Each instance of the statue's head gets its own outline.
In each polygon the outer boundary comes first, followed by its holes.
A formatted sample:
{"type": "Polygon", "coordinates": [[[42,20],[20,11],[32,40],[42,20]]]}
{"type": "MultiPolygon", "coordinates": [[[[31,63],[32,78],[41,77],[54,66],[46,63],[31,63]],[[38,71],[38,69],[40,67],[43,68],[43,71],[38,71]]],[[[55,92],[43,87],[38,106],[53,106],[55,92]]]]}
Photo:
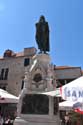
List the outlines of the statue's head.
{"type": "Polygon", "coordinates": [[[41,14],[39,21],[40,22],[45,22],[45,17],[42,15],[41,14]]]}

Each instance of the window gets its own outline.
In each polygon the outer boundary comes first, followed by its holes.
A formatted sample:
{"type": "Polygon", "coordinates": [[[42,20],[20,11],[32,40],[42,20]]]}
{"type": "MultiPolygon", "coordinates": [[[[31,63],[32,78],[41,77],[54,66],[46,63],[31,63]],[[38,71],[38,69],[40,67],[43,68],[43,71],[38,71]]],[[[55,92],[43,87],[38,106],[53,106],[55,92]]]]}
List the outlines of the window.
{"type": "Polygon", "coordinates": [[[0,80],[3,80],[4,74],[4,69],[2,69],[1,72],[0,76],[0,80]]]}
{"type": "Polygon", "coordinates": [[[6,67],[5,72],[4,80],[7,80],[8,76],[8,73],[9,69],[7,68],[6,67]]]}
{"type": "Polygon", "coordinates": [[[22,80],[21,91],[23,89],[24,85],[24,80],[22,80]]]}
{"type": "Polygon", "coordinates": [[[21,113],[24,114],[40,114],[41,115],[50,113],[49,112],[49,100],[48,96],[40,94],[26,94],[23,99],[22,102],[22,108],[21,113]]]}
{"type": "Polygon", "coordinates": [[[0,78],[0,80],[7,80],[8,76],[9,69],[8,68],[4,69],[4,67],[1,71],[0,78]]]}
{"type": "Polygon", "coordinates": [[[24,66],[28,66],[30,63],[30,59],[29,58],[25,58],[24,61],[24,66]]]}

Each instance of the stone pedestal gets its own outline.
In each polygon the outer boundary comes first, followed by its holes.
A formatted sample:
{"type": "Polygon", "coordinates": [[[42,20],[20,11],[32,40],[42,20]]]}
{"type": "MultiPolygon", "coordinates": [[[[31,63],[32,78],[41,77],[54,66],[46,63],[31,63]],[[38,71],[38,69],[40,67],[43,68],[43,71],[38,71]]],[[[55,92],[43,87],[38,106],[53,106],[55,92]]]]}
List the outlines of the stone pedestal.
{"type": "Polygon", "coordinates": [[[41,92],[49,91],[53,90],[53,70],[50,64],[50,62],[51,60],[49,55],[45,54],[38,54],[33,57],[31,66],[28,69],[26,68],[24,83],[25,84],[23,89],[20,95],[20,97],[18,107],[18,116],[15,120],[14,125],[58,125],[59,119],[58,115],[54,115],[54,106],[53,97],[41,94],[43,93],[41,92]],[[44,108],[45,106],[45,110],[44,108]],[[42,111],[41,109],[42,107],[42,111]]]}
{"type": "Polygon", "coordinates": [[[33,60],[38,60],[36,61],[44,67],[45,66],[46,67],[50,64],[51,60],[50,56],[47,54],[37,54],[39,55],[35,55],[33,58],[33,60]]]}

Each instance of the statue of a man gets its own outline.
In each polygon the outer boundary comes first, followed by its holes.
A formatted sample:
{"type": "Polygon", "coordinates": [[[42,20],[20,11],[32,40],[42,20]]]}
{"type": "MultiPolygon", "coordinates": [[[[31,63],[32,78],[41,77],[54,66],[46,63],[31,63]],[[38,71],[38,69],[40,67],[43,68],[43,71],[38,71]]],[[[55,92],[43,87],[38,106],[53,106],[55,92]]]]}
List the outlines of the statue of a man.
{"type": "Polygon", "coordinates": [[[46,51],[49,51],[49,29],[48,22],[45,21],[45,17],[43,16],[41,16],[38,23],[36,23],[36,41],[38,45],[38,50],[39,48],[41,53],[42,52],[46,53],[46,51]]]}

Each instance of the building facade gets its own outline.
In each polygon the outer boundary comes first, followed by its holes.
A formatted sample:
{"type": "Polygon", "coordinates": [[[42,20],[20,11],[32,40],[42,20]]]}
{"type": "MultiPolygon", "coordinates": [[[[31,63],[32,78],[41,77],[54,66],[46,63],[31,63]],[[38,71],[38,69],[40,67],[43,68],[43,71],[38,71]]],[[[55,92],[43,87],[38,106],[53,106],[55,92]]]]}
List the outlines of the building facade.
{"type": "Polygon", "coordinates": [[[0,88],[1,88],[8,91],[9,92],[17,96],[18,96],[20,92],[23,87],[24,82],[25,68],[27,65],[28,67],[31,62],[31,58],[36,54],[36,49],[33,47],[29,48],[24,48],[24,51],[23,52],[15,53],[11,50],[6,50],[3,55],[3,57],[0,57],[0,88]]]}
{"type": "Polygon", "coordinates": [[[57,87],[63,86],[64,85],[72,81],[81,76],[82,76],[82,72],[81,67],[76,67],[62,66],[55,66],[54,71],[55,69],[55,74],[57,83],[57,87]]]}
{"type": "MultiPolygon", "coordinates": [[[[25,49],[21,52],[15,53],[11,50],[6,50],[3,55],[3,57],[0,57],[0,88],[4,89],[11,93],[12,94],[16,95],[17,96],[19,95],[24,85],[24,80],[26,67],[28,67],[33,63],[32,60],[34,56],[35,58],[36,54],[36,49],[33,47],[29,48],[23,48],[25,49]]],[[[54,69],[54,73],[53,77],[55,77],[55,87],[59,87],[81,76],[82,74],[82,72],[81,67],[72,67],[64,66],[64,67],[52,65],[53,69],[54,69]]]]}

